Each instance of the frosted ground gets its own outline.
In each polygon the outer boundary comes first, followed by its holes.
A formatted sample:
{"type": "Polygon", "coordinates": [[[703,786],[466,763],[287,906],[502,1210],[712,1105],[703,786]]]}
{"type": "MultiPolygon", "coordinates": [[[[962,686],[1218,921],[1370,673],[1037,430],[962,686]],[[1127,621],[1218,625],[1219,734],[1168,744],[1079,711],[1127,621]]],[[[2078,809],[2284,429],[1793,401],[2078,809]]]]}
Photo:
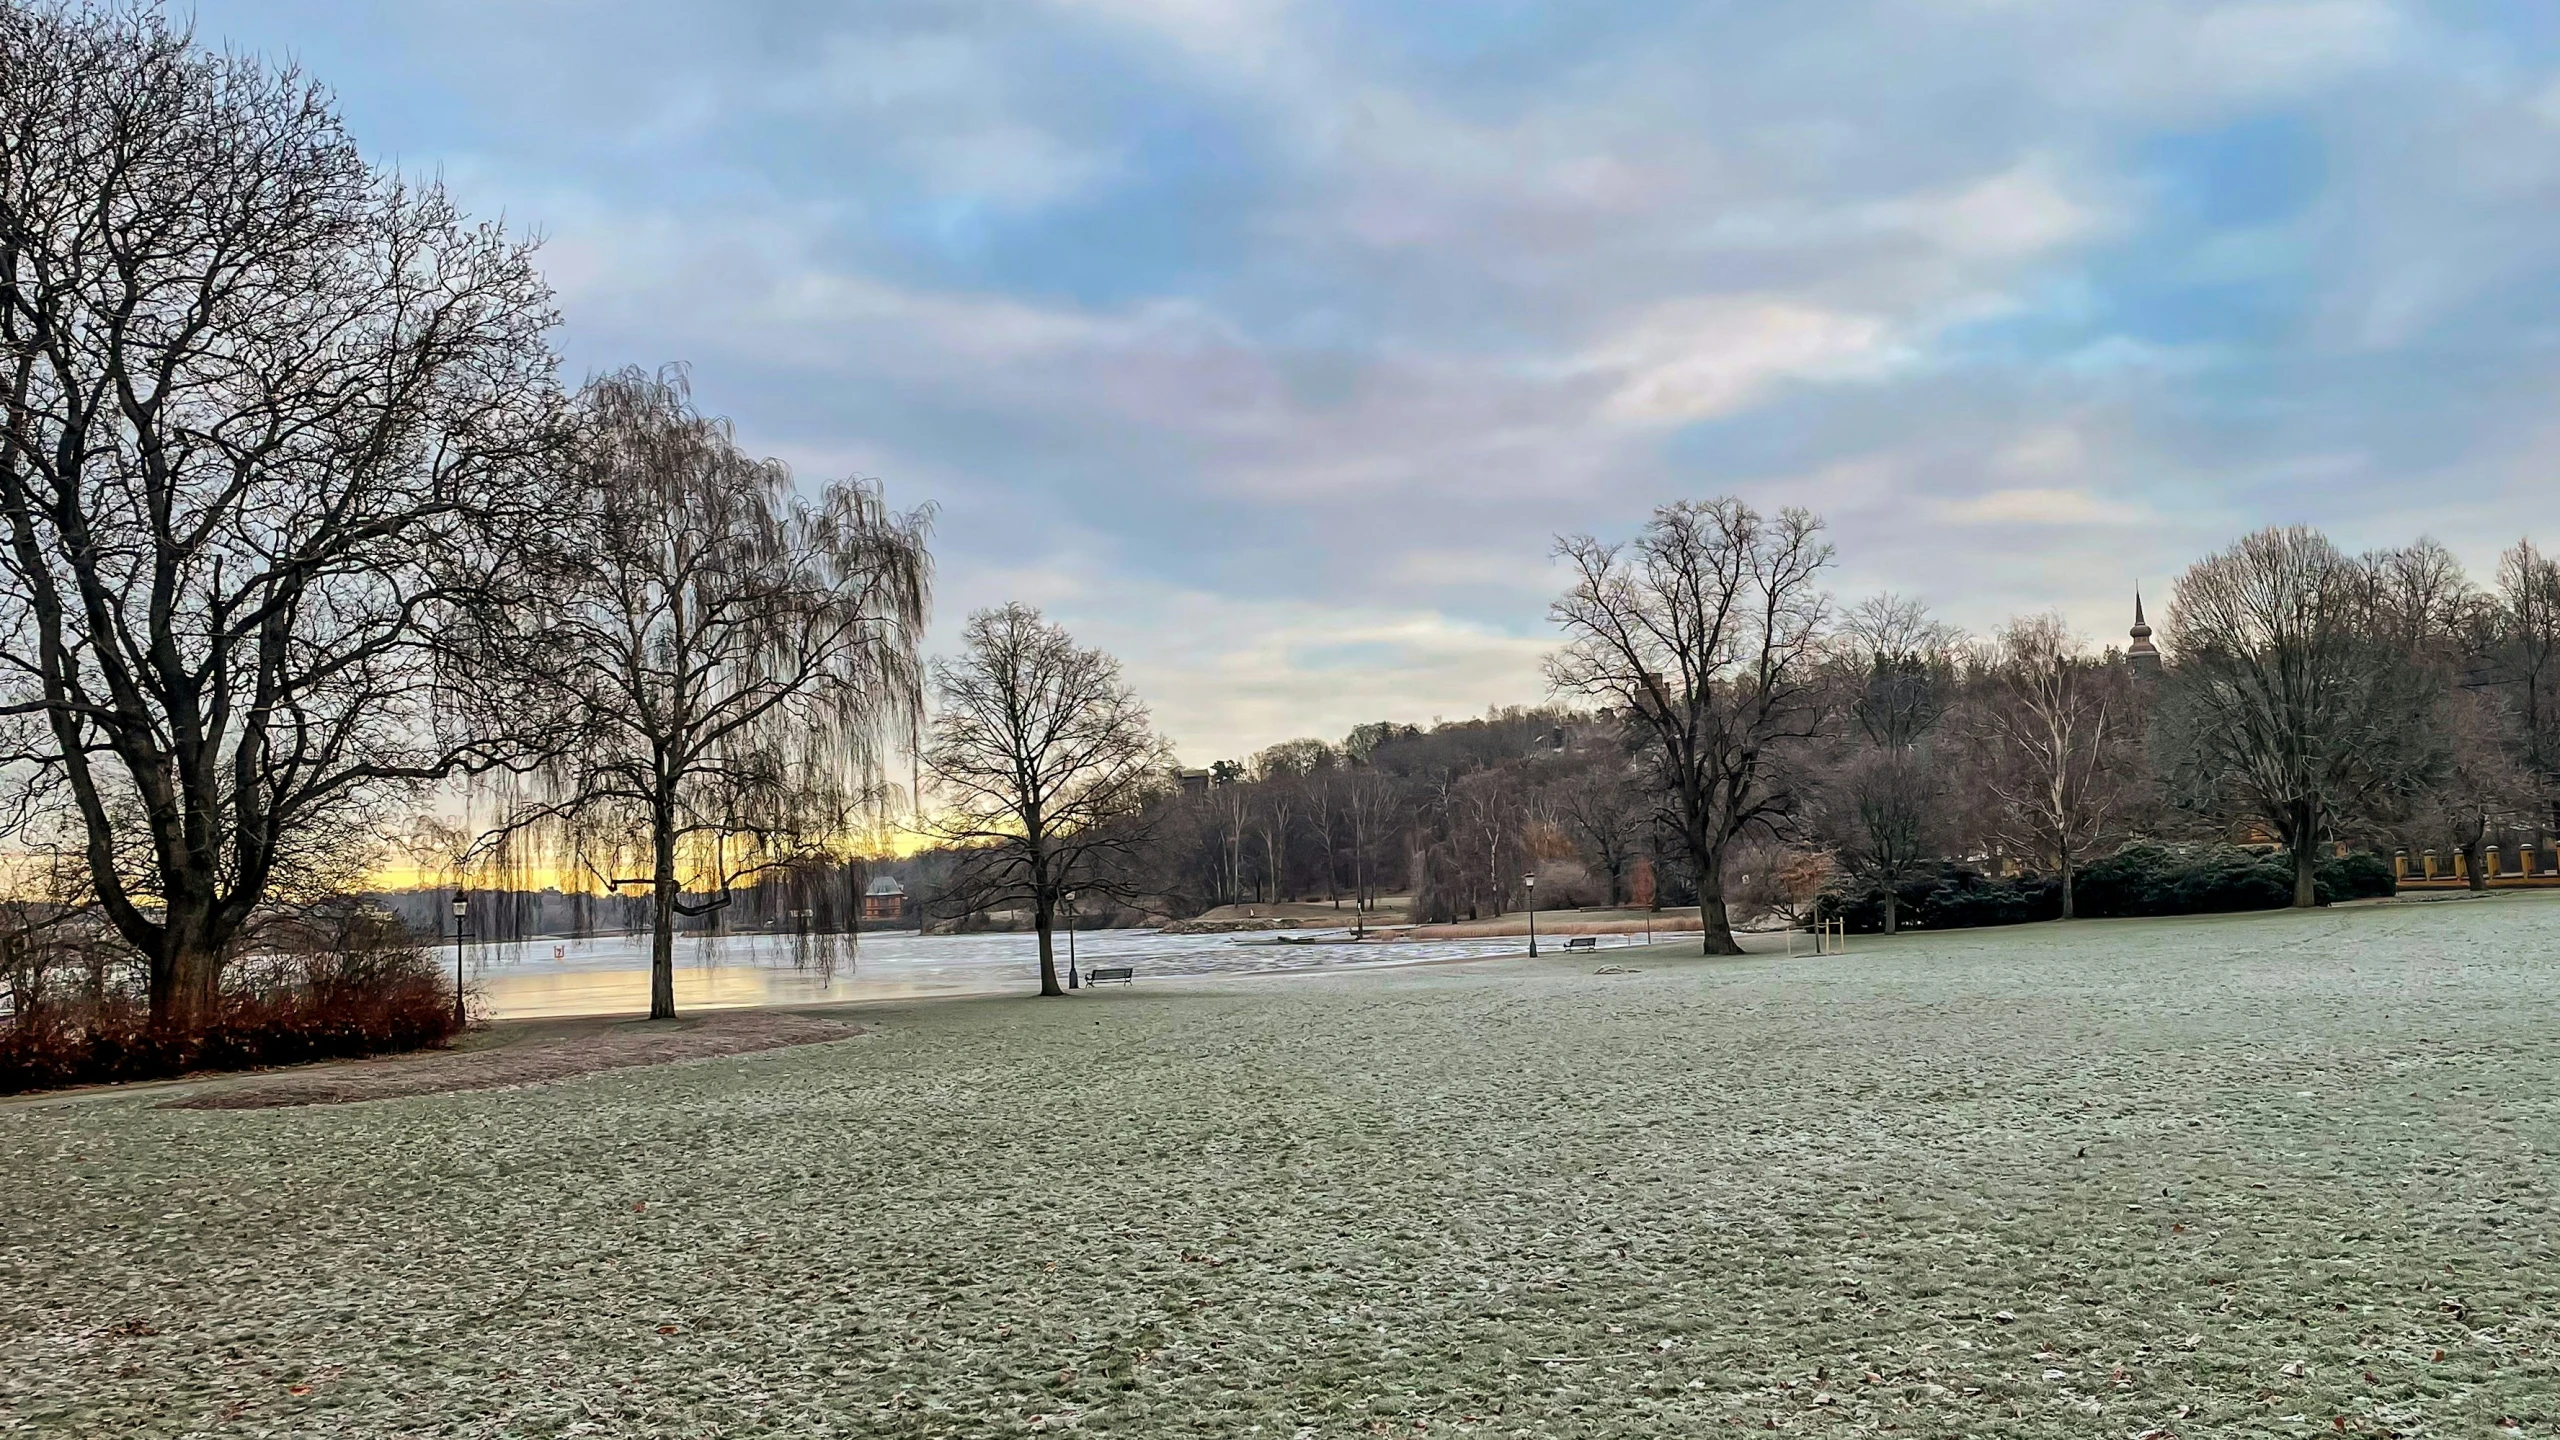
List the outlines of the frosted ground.
{"type": "Polygon", "coordinates": [[[2552,1210],[2560,1105],[2560,897],[2520,896],[2285,915],[2048,926],[1871,943],[1833,960],[1602,955],[1276,978],[1216,978],[1054,1002],[960,999],[880,1005],[854,1040],[502,1090],[291,1110],[162,1110],[143,1097],[0,1106],[7,1212],[0,1257],[0,1434],[365,1436],[748,1435],[1694,1436],[1747,1430],[1944,1436],[2551,1435],[2560,1423],[2560,1267],[2552,1210]]]}

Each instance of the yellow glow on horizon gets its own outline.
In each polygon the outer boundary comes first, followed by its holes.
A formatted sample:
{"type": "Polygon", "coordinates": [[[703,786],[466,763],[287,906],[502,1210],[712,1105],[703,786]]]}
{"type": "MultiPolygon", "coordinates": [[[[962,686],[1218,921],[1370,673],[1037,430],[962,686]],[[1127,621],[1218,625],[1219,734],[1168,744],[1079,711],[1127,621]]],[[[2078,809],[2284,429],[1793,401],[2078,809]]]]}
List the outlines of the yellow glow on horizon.
{"type": "MultiPolygon", "coordinates": [[[[602,895],[608,889],[590,870],[544,862],[499,867],[486,861],[472,867],[465,879],[466,889],[502,888],[602,895]]],[[[378,891],[393,893],[450,888],[454,882],[454,867],[405,858],[380,865],[371,872],[368,882],[378,891]]],[[[935,843],[934,837],[903,826],[890,826],[869,833],[853,852],[862,859],[908,859],[935,843]]]]}

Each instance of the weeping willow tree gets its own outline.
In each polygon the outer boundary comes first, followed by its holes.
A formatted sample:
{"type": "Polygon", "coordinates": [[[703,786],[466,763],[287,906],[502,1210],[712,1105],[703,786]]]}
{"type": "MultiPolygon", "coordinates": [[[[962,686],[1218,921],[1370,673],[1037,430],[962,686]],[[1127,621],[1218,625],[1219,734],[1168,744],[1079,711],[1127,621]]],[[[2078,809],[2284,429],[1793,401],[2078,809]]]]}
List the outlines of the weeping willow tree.
{"type": "Polygon", "coordinates": [[[491,651],[513,678],[508,703],[553,717],[552,758],[526,776],[504,831],[517,852],[530,845],[567,885],[636,890],[650,898],[652,949],[651,1018],[673,1016],[673,941],[680,922],[726,911],[744,888],[769,879],[796,892],[817,876],[845,873],[843,847],[888,805],[887,760],[914,745],[922,706],[918,645],[929,591],[928,511],[891,512],[876,484],[837,482],[804,501],[781,462],[747,457],[725,421],[696,411],[682,370],[624,370],[595,379],[580,396],[573,447],[576,485],[546,544],[524,559],[528,597],[491,651]]]}

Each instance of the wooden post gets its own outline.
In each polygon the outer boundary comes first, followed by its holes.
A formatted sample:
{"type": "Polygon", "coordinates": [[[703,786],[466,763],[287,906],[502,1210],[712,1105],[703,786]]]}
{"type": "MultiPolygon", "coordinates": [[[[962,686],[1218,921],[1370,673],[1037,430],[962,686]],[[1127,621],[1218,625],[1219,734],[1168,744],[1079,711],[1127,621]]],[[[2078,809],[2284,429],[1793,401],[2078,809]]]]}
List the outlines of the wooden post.
{"type": "Polygon", "coordinates": [[[2438,878],[2438,856],[2434,850],[2430,849],[2424,852],[2422,858],[2423,878],[2431,881],[2438,878]]]}
{"type": "Polygon", "coordinates": [[[2395,880],[2406,881],[2409,877],[2409,856],[2407,850],[2399,849],[2394,852],[2393,861],[2395,880]]]}
{"type": "Polygon", "coordinates": [[[2491,845],[2483,849],[2485,878],[2493,882],[2502,877],[2501,851],[2499,846],[2491,845]]]}

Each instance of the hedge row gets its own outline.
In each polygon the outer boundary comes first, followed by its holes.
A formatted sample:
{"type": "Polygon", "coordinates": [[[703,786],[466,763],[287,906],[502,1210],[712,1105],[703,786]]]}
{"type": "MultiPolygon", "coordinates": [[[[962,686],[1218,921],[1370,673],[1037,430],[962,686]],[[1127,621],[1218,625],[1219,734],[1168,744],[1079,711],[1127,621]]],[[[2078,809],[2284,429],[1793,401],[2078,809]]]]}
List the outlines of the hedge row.
{"type": "Polygon", "coordinates": [[[0,1094],[76,1085],[170,1078],[191,1072],[250,1069],[397,1052],[447,1044],[458,1033],[452,988],[422,956],[373,954],[330,958],[307,968],[298,980],[257,993],[226,995],[220,1014],[199,1030],[153,1027],[144,1008],[122,998],[87,1007],[53,1006],[0,1023],[0,1094]]]}
{"type": "MultiPolygon", "coordinates": [[[[2292,856],[2225,846],[2173,846],[2137,843],[2081,869],[2074,888],[2075,912],[2085,918],[2160,916],[2276,909],[2290,905],[2293,894],[2292,856]]],[[[1898,886],[1900,927],[1935,930],[2026,923],[2060,918],[2060,880],[2049,876],[1995,877],[1968,866],[1950,863],[1898,886]]],[[[2362,853],[2322,860],[2315,871],[2318,903],[2391,895],[2396,888],[2391,866],[2379,857],[2362,853]]],[[[1849,884],[1825,893],[1817,902],[1817,918],[1844,920],[1851,931],[1881,932],[1885,909],[1883,888],[1849,884]]]]}

